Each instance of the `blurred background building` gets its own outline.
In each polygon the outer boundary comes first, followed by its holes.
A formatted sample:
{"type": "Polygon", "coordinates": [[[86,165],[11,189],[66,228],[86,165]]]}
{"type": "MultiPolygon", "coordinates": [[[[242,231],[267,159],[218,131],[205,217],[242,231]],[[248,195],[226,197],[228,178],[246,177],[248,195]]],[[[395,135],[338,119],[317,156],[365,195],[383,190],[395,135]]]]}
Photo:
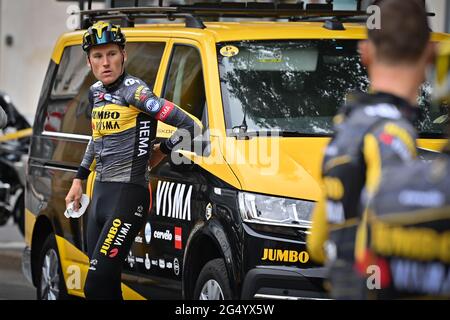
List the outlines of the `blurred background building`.
{"type": "MultiPolygon", "coordinates": [[[[33,119],[44,77],[54,45],[59,35],[76,27],[77,23],[77,16],[70,16],[69,13],[80,6],[83,1],[50,0],[0,0],[0,90],[8,93],[19,110],[29,119],[33,119]]],[[[430,19],[433,31],[444,32],[450,32],[450,0],[427,0],[428,11],[435,12],[436,16],[430,19]]],[[[335,9],[355,9],[355,0],[334,0],[335,9]]],[[[94,0],[93,8],[111,7],[111,0],[94,0]]],[[[115,6],[134,6],[134,0],[114,0],[115,6]]],[[[175,3],[193,3],[193,0],[163,0],[164,5],[175,3]]],[[[140,0],[140,5],[150,5],[154,6],[158,4],[158,0],[140,0]]],[[[305,0],[306,3],[311,2],[320,3],[326,0],[305,0]]],[[[297,1],[285,0],[280,2],[292,3],[297,1]]],[[[369,4],[370,0],[364,0],[363,4],[369,4]]],[[[256,2],[273,2],[268,0],[256,2]]],[[[200,0],[199,2],[208,2],[205,0],[200,0]]]]}

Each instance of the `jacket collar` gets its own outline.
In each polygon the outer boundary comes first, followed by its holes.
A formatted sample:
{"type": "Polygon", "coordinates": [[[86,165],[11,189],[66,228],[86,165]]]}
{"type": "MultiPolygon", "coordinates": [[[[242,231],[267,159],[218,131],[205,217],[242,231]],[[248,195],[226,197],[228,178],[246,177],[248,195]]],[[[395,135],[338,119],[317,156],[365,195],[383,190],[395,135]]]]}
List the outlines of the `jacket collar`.
{"type": "Polygon", "coordinates": [[[403,117],[412,123],[419,119],[420,115],[420,110],[418,106],[413,106],[406,100],[402,98],[392,94],[384,92],[371,92],[373,93],[356,92],[349,95],[347,104],[344,108],[344,112],[347,117],[353,110],[354,110],[358,107],[365,105],[373,105],[381,103],[387,103],[392,105],[396,107],[401,113],[403,117]]]}
{"type": "Polygon", "coordinates": [[[114,92],[115,91],[119,88],[123,81],[126,76],[126,72],[124,71],[114,82],[108,85],[103,85],[106,90],[106,91],[110,92],[114,92]]]}

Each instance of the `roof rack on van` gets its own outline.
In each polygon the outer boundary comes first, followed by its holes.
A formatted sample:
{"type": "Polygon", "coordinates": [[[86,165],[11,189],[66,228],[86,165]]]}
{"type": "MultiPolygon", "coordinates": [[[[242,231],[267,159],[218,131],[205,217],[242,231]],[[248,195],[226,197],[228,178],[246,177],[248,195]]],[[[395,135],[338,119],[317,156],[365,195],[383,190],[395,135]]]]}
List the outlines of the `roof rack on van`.
{"type": "MultiPolygon", "coordinates": [[[[135,0],[135,7],[114,7],[114,0],[111,1],[111,8],[95,10],[91,10],[91,6],[92,0],[88,0],[88,10],[80,11],[81,20],[81,28],[84,29],[92,25],[95,21],[107,19],[119,19],[124,21],[124,26],[129,27],[134,26],[135,19],[140,18],[167,19],[171,21],[180,18],[186,20],[186,27],[199,28],[205,28],[201,18],[249,18],[253,17],[262,18],[285,18],[291,21],[297,21],[310,18],[330,17],[341,20],[350,17],[363,17],[368,15],[365,11],[358,10],[354,11],[346,10],[333,10],[333,6],[332,1],[328,0],[326,4],[306,4],[302,1],[292,4],[245,2],[196,3],[191,5],[182,5],[151,7],[139,7],[139,1],[135,0]]],[[[359,3],[362,0],[354,0],[359,3]]]]}
{"type": "MultiPolygon", "coordinates": [[[[332,0],[328,0],[327,3],[310,3],[306,4],[302,1],[295,3],[279,3],[273,2],[269,3],[253,2],[230,2],[208,3],[197,3],[189,5],[177,5],[178,11],[188,12],[198,16],[233,17],[270,17],[279,18],[302,17],[317,17],[340,16],[342,17],[367,15],[366,11],[356,10],[334,10],[332,0]]],[[[359,2],[362,0],[354,0],[359,2]]]]}
{"type": "Polygon", "coordinates": [[[134,7],[115,7],[115,1],[111,0],[111,8],[96,10],[91,10],[91,5],[93,0],[88,0],[88,10],[80,11],[81,20],[81,28],[88,28],[93,22],[104,19],[119,19],[124,21],[125,26],[130,27],[134,26],[135,19],[140,18],[167,19],[171,21],[180,18],[186,20],[186,27],[199,28],[206,28],[201,18],[280,18],[292,21],[316,20],[325,21],[324,28],[335,30],[344,30],[342,22],[348,21],[355,22],[365,22],[369,14],[362,9],[362,0],[354,0],[356,3],[356,10],[334,10],[333,4],[333,0],[326,0],[326,3],[309,3],[305,4],[303,0],[296,3],[280,3],[274,2],[270,3],[252,2],[220,2],[214,3],[206,2],[202,2],[186,5],[177,5],[163,6],[163,0],[159,0],[159,7],[139,7],[139,0],[134,1],[134,7]]]}
{"type": "Polygon", "coordinates": [[[81,19],[81,28],[85,29],[92,25],[95,21],[104,20],[112,20],[116,19],[123,20],[125,27],[133,27],[136,18],[142,18],[165,19],[172,21],[176,19],[185,19],[186,23],[186,27],[205,29],[205,26],[201,20],[189,13],[182,12],[178,11],[176,7],[122,7],[120,8],[114,8],[94,10],[90,10],[80,11],[81,19]]]}

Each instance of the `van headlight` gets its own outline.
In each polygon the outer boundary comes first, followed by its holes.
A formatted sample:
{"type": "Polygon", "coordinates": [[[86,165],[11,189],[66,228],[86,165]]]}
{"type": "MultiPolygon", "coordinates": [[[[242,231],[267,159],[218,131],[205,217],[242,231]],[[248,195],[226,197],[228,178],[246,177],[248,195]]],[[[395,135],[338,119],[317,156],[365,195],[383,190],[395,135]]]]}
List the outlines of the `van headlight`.
{"type": "Polygon", "coordinates": [[[311,201],[299,200],[284,198],[267,196],[263,195],[245,192],[239,192],[238,195],[239,206],[240,212],[244,220],[251,222],[295,226],[310,228],[311,224],[311,216],[315,203],[311,201]]]}

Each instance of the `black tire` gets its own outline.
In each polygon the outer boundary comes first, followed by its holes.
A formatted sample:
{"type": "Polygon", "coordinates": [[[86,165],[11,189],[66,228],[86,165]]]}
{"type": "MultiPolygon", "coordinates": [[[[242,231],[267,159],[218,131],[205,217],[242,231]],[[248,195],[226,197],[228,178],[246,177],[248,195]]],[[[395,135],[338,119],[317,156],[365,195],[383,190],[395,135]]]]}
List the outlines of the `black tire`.
{"type": "Polygon", "coordinates": [[[59,252],[58,251],[56,241],[54,234],[49,234],[45,241],[40,254],[37,272],[37,300],[65,300],[69,298],[61,268],[59,252]],[[46,271],[44,277],[43,274],[44,267],[46,271]]]}
{"type": "Polygon", "coordinates": [[[229,300],[233,299],[233,295],[231,290],[230,285],[228,274],[226,268],[224,259],[220,258],[209,261],[203,268],[200,273],[195,286],[194,295],[194,300],[229,300]]]}

